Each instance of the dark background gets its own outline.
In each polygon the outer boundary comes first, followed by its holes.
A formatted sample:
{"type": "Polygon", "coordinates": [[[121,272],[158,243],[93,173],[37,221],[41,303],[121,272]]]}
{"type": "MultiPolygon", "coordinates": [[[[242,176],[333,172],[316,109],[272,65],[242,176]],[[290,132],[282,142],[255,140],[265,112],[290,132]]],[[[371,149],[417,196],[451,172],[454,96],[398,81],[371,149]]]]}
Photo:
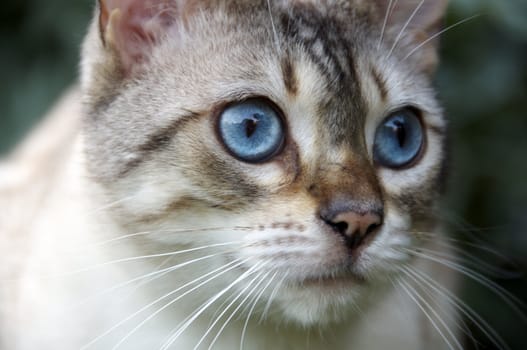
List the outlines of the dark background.
{"type": "MultiPolygon", "coordinates": [[[[497,272],[481,263],[474,267],[523,301],[527,299],[527,280],[523,274],[527,267],[527,0],[452,0],[447,20],[448,25],[477,14],[481,16],[443,34],[442,63],[437,80],[438,89],[451,123],[451,151],[450,183],[441,215],[450,226],[450,231],[465,251],[477,256],[490,265],[501,270],[497,272]]],[[[77,75],[79,48],[90,17],[94,0],[11,0],[3,3],[0,18],[0,154],[5,154],[22,137],[53,103],[67,86],[73,83],[77,75]]],[[[492,291],[465,278],[461,295],[507,342],[513,350],[527,349],[527,323],[492,291]]],[[[494,349],[485,338],[472,326],[478,345],[466,339],[466,348],[494,349]]]]}

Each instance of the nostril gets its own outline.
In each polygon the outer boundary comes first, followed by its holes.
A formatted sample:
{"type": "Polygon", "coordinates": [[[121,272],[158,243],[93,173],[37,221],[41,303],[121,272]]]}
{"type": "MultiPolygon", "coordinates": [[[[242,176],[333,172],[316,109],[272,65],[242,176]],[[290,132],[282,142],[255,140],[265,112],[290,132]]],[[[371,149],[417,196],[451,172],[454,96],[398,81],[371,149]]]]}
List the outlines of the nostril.
{"type": "Polygon", "coordinates": [[[382,216],[377,213],[373,212],[362,213],[353,211],[343,211],[332,217],[328,218],[329,217],[320,216],[321,219],[337,233],[341,235],[345,239],[346,245],[352,248],[355,248],[361,245],[365,241],[366,237],[371,235],[379,229],[382,224],[382,216]]]}
{"type": "Polygon", "coordinates": [[[349,227],[348,223],[344,221],[338,221],[336,222],[326,218],[322,216],[319,218],[323,221],[335,231],[343,235],[346,235],[349,227]]]}
{"type": "Polygon", "coordinates": [[[368,226],[364,235],[365,236],[366,236],[370,234],[381,226],[379,223],[373,223],[368,226]]]}
{"type": "Polygon", "coordinates": [[[331,226],[333,226],[336,230],[342,234],[346,234],[347,231],[349,226],[347,222],[341,221],[342,222],[332,223],[331,222],[331,226]]]}

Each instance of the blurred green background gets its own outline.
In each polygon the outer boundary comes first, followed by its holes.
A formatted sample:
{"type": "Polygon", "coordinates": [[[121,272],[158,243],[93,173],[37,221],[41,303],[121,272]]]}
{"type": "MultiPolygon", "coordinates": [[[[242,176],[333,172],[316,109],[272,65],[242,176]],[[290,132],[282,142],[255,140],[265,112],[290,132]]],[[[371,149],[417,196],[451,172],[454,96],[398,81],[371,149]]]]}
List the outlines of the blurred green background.
{"type": "MultiPolygon", "coordinates": [[[[439,93],[451,122],[451,151],[450,184],[442,215],[459,242],[472,241],[459,244],[489,264],[504,271],[496,273],[480,264],[482,272],[522,300],[527,297],[527,281],[521,273],[527,271],[527,7],[527,0],[452,0],[446,24],[452,24],[476,14],[482,15],[448,32],[442,37],[442,65],[437,78],[439,93]],[[490,247],[507,258],[489,252],[490,247]]],[[[52,104],[66,87],[74,82],[77,75],[79,48],[90,17],[94,0],[10,0],[2,3],[0,34],[0,155],[5,153],[17,143],[52,104]]],[[[527,349],[527,325],[512,309],[487,288],[465,278],[462,290],[463,297],[507,342],[513,350],[527,349]]],[[[466,339],[466,348],[495,349],[486,338],[472,325],[477,344],[466,339]]]]}

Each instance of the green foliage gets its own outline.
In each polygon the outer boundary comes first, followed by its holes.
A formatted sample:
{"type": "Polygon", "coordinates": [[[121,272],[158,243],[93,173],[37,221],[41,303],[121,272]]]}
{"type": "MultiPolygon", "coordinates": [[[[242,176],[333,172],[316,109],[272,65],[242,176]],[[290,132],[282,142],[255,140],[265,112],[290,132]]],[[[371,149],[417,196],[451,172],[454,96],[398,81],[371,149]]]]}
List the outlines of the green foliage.
{"type": "Polygon", "coordinates": [[[90,8],[94,2],[90,0],[67,1],[63,0],[13,0],[3,3],[0,13],[0,76],[2,80],[0,87],[0,155],[4,152],[25,134],[28,130],[43,114],[64,89],[64,87],[72,83],[77,75],[78,55],[79,47],[91,14],[90,8]]]}
{"type": "MultiPolygon", "coordinates": [[[[466,240],[468,236],[476,237],[485,245],[510,258],[505,259],[473,247],[470,252],[496,267],[510,270],[527,271],[527,236],[525,230],[527,221],[527,2],[522,0],[497,1],[493,0],[453,0],[448,22],[452,23],[476,14],[481,16],[443,35],[443,61],[438,77],[440,94],[451,122],[452,140],[451,185],[445,207],[446,216],[459,218],[452,223],[452,229],[458,232],[459,239],[466,240]],[[461,218],[479,229],[472,229],[460,223],[461,218]]],[[[464,291],[465,299],[485,317],[507,341],[513,349],[525,349],[527,342],[523,333],[526,326],[514,312],[493,293],[475,283],[465,280],[464,291]]],[[[524,299],[527,294],[527,284],[524,277],[510,279],[499,273],[493,280],[514,294],[524,299]]],[[[467,343],[467,348],[476,347],[467,343]]],[[[484,344],[484,337],[478,337],[484,344]]]]}

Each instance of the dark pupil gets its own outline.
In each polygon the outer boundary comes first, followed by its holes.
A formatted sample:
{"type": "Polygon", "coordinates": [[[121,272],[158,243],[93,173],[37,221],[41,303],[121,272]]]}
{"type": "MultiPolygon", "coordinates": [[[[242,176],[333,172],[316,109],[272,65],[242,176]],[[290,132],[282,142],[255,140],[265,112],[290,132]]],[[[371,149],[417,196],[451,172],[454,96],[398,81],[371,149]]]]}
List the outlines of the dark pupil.
{"type": "Polygon", "coordinates": [[[253,135],[257,128],[258,122],[258,116],[259,115],[255,114],[249,119],[245,119],[243,123],[244,123],[245,129],[246,137],[249,138],[253,135]]]}
{"type": "Polygon", "coordinates": [[[404,148],[405,143],[406,139],[406,131],[404,125],[404,123],[398,120],[397,120],[393,122],[393,126],[392,128],[397,138],[400,148],[404,148]]]}

